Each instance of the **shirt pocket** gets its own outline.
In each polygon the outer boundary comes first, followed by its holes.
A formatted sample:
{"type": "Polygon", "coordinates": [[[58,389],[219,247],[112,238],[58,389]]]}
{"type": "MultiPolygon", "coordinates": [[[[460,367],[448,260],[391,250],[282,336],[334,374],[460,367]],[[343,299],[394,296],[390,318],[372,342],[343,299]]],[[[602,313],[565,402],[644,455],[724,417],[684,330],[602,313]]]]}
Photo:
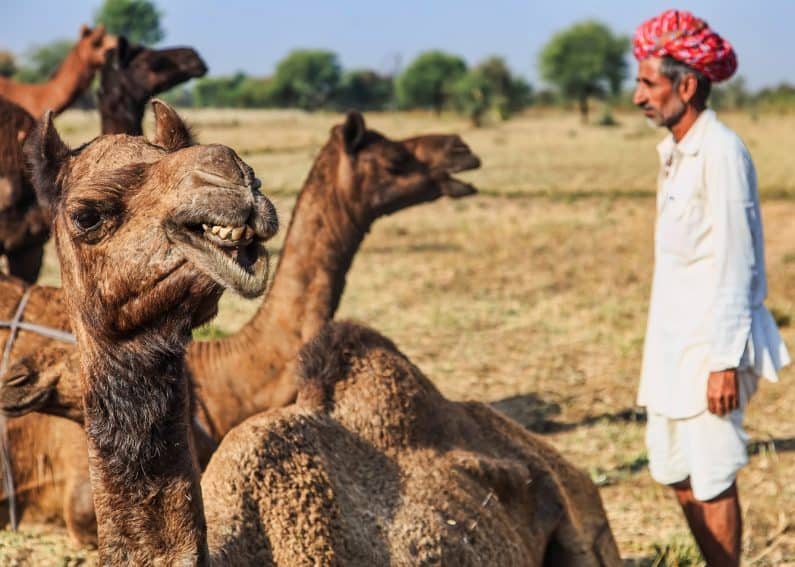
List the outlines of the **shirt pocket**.
{"type": "Polygon", "coordinates": [[[657,237],[659,249],[663,252],[687,259],[694,257],[706,231],[704,219],[705,215],[705,203],[702,190],[697,190],[688,196],[668,195],[658,221],[657,237]]]}

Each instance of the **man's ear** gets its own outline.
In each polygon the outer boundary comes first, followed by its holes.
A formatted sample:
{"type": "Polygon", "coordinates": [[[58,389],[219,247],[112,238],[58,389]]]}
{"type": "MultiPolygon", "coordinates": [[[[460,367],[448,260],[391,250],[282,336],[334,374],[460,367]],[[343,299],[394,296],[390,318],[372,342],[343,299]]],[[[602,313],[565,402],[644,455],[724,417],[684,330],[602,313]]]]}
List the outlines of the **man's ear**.
{"type": "Polygon", "coordinates": [[[58,183],[58,176],[64,162],[69,156],[69,149],[60,137],[53,124],[53,112],[48,110],[28,136],[23,148],[31,174],[31,179],[39,202],[41,206],[53,212],[62,197],[61,187],[58,183]]]}
{"type": "Polygon", "coordinates": [[[691,73],[686,73],[679,82],[678,89],[680,98],[687,104],[691,102],[695,96],[698,88],[698,81],[695,75],[691,73]]]}
{"type": "Polygon", "coordinates": [[[166,103],[158,99],[153,99],[151,104],[155,117],[155,134],[153,143],[171,152],[191,146],[194,142],[189,128],[179,116],[175,110],[166,103]]]}

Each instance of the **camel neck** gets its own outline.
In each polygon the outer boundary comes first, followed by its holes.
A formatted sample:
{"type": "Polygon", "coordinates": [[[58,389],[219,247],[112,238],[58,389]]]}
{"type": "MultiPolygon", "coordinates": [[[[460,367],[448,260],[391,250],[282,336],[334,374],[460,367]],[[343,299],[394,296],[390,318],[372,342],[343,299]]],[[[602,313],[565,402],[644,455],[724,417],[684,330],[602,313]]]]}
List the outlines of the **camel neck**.
{"type": "Polygon", "coordinates": [[[333,316],[339,304],[350,265],[370,225],[370,219],[359,220],[338,193],[333,181],[335,167],[322,167],[326,162],[321,154],[301,191],[293,213],[271,288],[256,314],[240,331],[225,339],[191,343],[188,360],[193,377],[202,397],[207,425],[217,439],[248,416],[265,408],[288,404],[295,397],[295,381],[289,369],[295,360],[299,349],[333,316]]]}
{"type": "Polygon", "coordinates": [[[142,123],[145,110],[145,103],[140,103],[130,97],[120,96],[112,96],[100,90],[97,95],[101,121],[102,134],[114,134],[143,135],[142,123]]]}
{"type": "Polygon", "coordinates": [[[61,112],[73,102],[81,92],[89,86],[95,70],[93,66],[79,55],[77,46],[68,53],[65,59],[53,75],[47,82],[39,84],[20,83],[0,76],[0,95],[11,100],[23,108],[34,117],[39,118],[50,108],[57,114],[61,112]]]}
{"type": "Polygon", "coordinates": [[[183,360],[185,341],[166,341],[151,337],[137,337],[128,344],[104,343],[77,331],[81,356],[85,426],[89,448],[89,463],[98,527],[100,563],[104,565],[154,564],[208,564],[208,553],[199,472],[195,460],[190,431],[189,386],[183,360]]]}
{"type": "Polygon", "coordinates": [[[241,332],[251,338],[256,337],[266,345],[268,340],[263,331],[270,330],[274,319],[279,321],[279,330],[299,339],[299,346],[313,337],[323,324],[332,318],[338,308],[352,261],[370,225],[369,221],[360,221],[338,189],[321,174],[308,182],[297,201],[271,288],[265,301],[252,319],[241,332]]]}

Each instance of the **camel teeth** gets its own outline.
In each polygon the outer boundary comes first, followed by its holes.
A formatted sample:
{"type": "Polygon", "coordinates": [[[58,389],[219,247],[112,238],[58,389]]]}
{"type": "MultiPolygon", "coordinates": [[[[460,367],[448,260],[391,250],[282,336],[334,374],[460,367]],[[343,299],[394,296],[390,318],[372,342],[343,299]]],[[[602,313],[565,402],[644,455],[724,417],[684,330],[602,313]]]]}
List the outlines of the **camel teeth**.
{"type": "Polygon", "coordinates": [[[232,231],[233,230],[229,227],[225,226],[226,227],[222,227],[218,234],[218,236],[222,239],[227,239],[232,231]]]}
{"type": "Polygon", "coordinates": [[[235,228],[231,231],[231,239],[236,241],[240,239],[243,235],[245,231],[244,227],[240,226],[235,228]]]}
{"type": "Polygon", "coordinates": [[[222,227],[217,225],[214,225],[211,230],[212,234],[218,235],[221,230],[222,227]]]}
{"type": "Polygon", "coordinates": [[[244,231],[244,237],[246,240],[250,240],[254,236],[255,232],[254,231],[250,226],[246,225],[244,231]]]}
{"type": "Polygon", "coordinates": [[[203,222],[202,227],[204,231],[208,231],[210,227],[208,224],[204,223],[203,222]]]}

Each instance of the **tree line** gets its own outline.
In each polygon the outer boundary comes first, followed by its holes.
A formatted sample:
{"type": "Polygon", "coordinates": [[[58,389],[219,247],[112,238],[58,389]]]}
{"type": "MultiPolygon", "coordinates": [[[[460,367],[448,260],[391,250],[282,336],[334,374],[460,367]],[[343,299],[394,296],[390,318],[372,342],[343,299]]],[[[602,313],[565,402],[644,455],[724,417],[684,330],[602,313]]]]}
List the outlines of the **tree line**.
{"type": "MultiPolygon", "coordinates": [[[[429,109],[435,112],[452,111],[464,114],[477,126],[488,116],[504,119],[532,104],[576,106],[584,122],[588,122],[590,100],[605,100],[608,106],[631,106],[631,87],[627,90],[629,37],[616,34],[605,24],[593,20],[576,23],[552,36],[538,55],[538,74],[551,87],[536,91],[523,78],[512,73],[503,58],[494,55],[471,67],[460,56],[440,50],[431,50],[420,54],[399,73],[388,75],[369,69],[343,69],[336,53],[322,49],[299,49],[286,54],[270,77],[256,77],[241,72],[227,76],[212,76],[200,79],[188,87],[179,87],[163,97],[178,106],[256,108],[285,108],[341,110],[352,108],[363,110],[429,109]]],[[[160,25],[161,13],[151,0],[105,0],[95,14],[95,23],[103,23],[110,33],[125,35],[132,41],[150,45],[161,42],[165,35],[160,25]]],[[[715,85],[711,99],[712,107],[787,111],[795,108],[795,86],[787,84],[752,92],[741,76],[724,85],[715,85]]],[[[20,60],[8,51],[0,51],[0,75],[31,83],[44,81],[53,73],[74,43],[69,40],[58,40],[29,49],[20,60]]],[[[92,99],[90,94],[77,101],[80,106],[91,107],[92,99]]],[[[613,119],[608,111],[599,121],[608,125],[613,119]]]]}
{"type": "Polygon", "coordinates": [[[176,103],[202,107],[261,107],[298,108],[306,110],[357,108],[363,110],[428,109],[438,113],[444,110],[454,110],[464,113],[478,124],[487,112],[493,112],[502,119],[532,103],[532,89],[526,81],[512,74],[504,60],[498,56],[490,57],[470,68],[461,57],[439,50],[428,51],[421,54],[396,76],[389,76],[370,69],[343,70],[335,53],[326,50],[300,49],[293,51],[278,63],[272,76],[264,78],[252,77],[241,73],[224,77],[209,77],[198,80],[194,86],[173,95],[176,103]]]}

